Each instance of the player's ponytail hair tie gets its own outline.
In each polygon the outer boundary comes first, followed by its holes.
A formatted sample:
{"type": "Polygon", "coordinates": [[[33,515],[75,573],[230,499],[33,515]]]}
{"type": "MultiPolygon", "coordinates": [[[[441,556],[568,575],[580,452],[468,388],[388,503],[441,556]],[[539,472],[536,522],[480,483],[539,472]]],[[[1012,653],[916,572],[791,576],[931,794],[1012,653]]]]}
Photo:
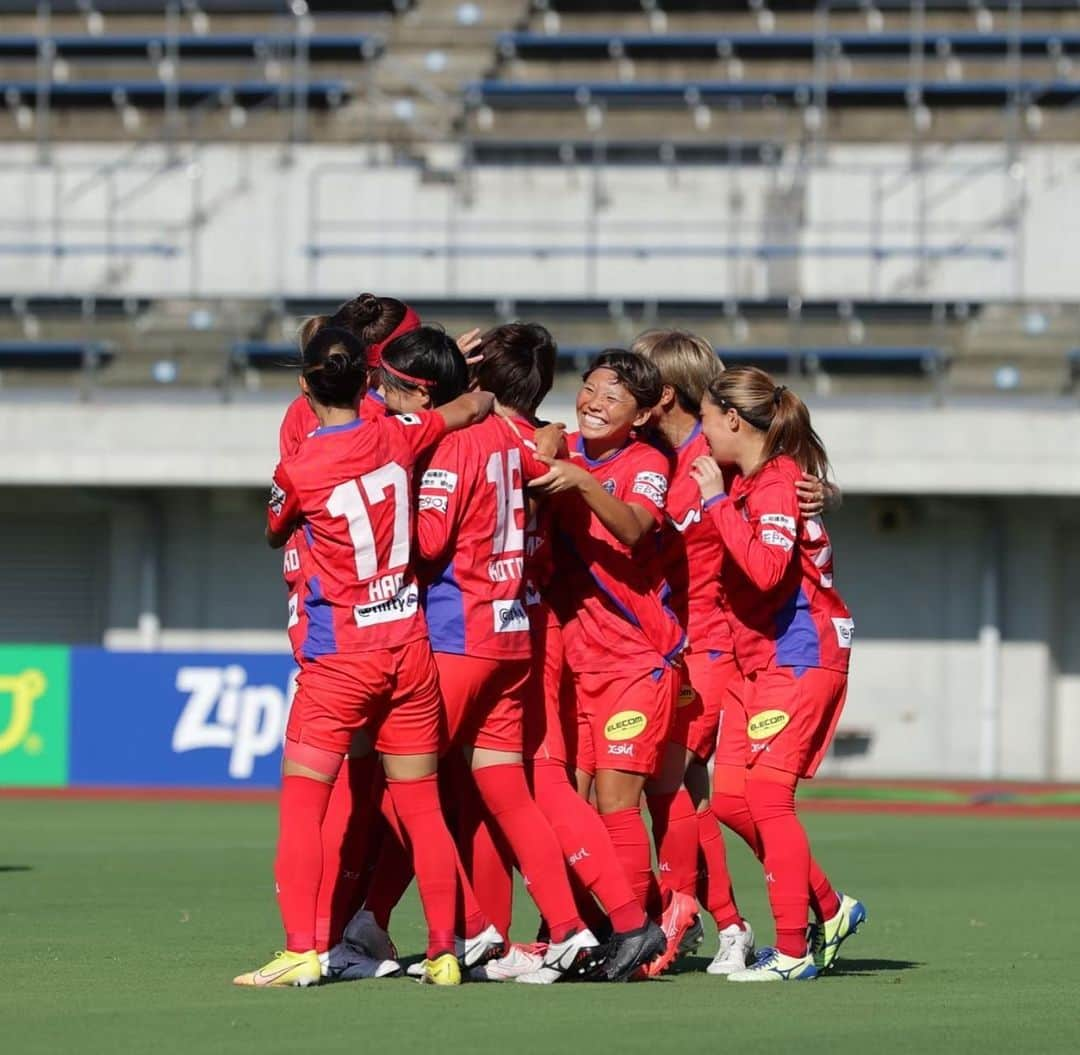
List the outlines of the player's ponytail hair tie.
{"type": "Polygon", "coordinates": [[[384,360],[379,364],[383,370],[390,375],[407,384],[426,389],[432,389],[437,385],[434,380],[416,377],[399,370],[392,366],[384,360]]]}
{"type": "Polygon", "coordinates": [[[786,386],[783,385],[779,385],[774,388],[773,395],[773,404],[778,407],[781,402],[782,395],[786,390],[786,386]]]}
{"type": "Polygon", "coordinates": [[[348,330],[332,326],[324,326],[315,333],[303,348],[303,372],[305,376],[321,371],[335,375],[358,369],[366,369],[367,360],[364,345],[348,330]]]}

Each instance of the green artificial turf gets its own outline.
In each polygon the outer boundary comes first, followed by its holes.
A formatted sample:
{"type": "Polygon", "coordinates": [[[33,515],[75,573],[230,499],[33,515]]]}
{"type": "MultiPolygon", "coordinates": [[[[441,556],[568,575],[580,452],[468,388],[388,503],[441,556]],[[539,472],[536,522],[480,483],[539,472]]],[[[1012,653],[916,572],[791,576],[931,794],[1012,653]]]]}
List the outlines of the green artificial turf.
{"type": "MultiPolygon", "coordinates": [[[[866,901],[870,922],[844,949],[841,966],[827,978],[805,984],[738,986],[704,975],[702,958],[681,974],[654,983],[544,987],[473,985],[444,991],[401,980],[342,984],[311,990],[247,991],[230,986],[232,974],[262,964],[280,943],[270,868],[275,822],[273,806],[263,804],[0,800],[0,942],[7,970],[0,1001],[4,1053],[378,1053],[565,1052],[827,1052],[878,1055],[890,1052],[1080,1052],[1080,961],[1077,957],[1076,875],[1080,872],[1080,822],[1062,820],[937,816],[811,814],[805,819],[818,857],[837,883],[866,901]]],[[[744,848],[729,839],[729,855],[742,908],[766,942],[772,935],[759,869],[744,848]]],[[[422,924],[412,893],[395,918],[393,933],[404,955],[422,950],[422,924]]],[[[530,905],[520,900],[518,938],[528,940],[536,919],[530,905]]]]}

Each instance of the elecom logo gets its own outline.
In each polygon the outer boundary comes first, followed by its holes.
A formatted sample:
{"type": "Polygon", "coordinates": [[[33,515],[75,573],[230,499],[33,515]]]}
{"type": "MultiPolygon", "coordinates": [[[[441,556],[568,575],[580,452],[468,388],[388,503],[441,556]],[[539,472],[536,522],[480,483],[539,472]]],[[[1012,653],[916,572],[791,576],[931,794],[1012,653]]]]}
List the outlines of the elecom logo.
{"type": "Polygon", "coordinates": [[[228,773],[231,778],[241,780],[251,778],[256,760],[273,752],[281,745],[295,687],[295,676],[291,677],[287,686],[247,684],[247,672],[242,666],[234,664],[223,667],[181,667],[176,671],[176,690],[188,696],[172,736],[172,748],[177,753],[206,748],[215,748],[229,751],[228,773]]]}

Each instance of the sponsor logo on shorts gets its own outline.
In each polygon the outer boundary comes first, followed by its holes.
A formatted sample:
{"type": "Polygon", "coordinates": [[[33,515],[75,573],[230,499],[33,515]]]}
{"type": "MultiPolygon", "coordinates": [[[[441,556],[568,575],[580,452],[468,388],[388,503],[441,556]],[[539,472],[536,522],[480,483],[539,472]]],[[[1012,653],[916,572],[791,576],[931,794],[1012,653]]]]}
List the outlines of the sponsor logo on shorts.
{"type": "Polygon", "coordinates": [[[440,490],[450,493],[455,492],[458,484],[458,474],[444,469],[429,469],[424,472],[420,486],[422,490],[440,490]]]}
{"type": "Polygon", "coordinates": [[[418,607],[418,588],[416,583],[411,583],[395,593],[368,605],[354,605],[354,618],[357,626],[362,628],[368,626],[402,620],[414,616],[418,607]]]}
{"type": "Polygon", "coordinates": [[[642,712],[634,710],[619,711],[609,719],[604,730],[606,739],[610,741],[624,741],[634,739],[646,729],[648,723],[646,717],[642,712]]]}
{"type": "Polygon", "coordinates": [[[839,647],[849,649],[852,647],[854,632],[854,621],[850,618],[842,618],[834,617],[832,620],[836,633],[839,647]]]}
{"type": "Polygon", "coordinates": [[[521,632],[529,630],[529,622],[523,603],[518,600],[493,602],[494,628],[495,633],[521,632]]]}
{"type": "Polygon", "coordinates": [[[764,529],[761,534],[761,539],[764,544],[776,547],[789,552],[793,547],[794,543],[788,536],[779,531],[772,529],[764,529]]]}
{"type": "Polygon", "coordinates": [[[447,495],[425,495],[423,494],[419,496],[418,507],[419,512],[431,510],[441,513],[446,513],[448,508],[448,499],[447,495]]]}
{"type": "Polygon", "coordinates": [[[789,714],[781,710],[773,709],[761,712],[750,719],[747,728],[748,737],[753,740],[765,740],[775,735],[785,728],[790,720],[789,714]]]}
{"type": "Polygon", "coordinates": [[[636,474],[631,493],[642,495],[659,508],[663,509],[668,486],[668,481],[662,474],[649,471],[636,474]]]}
{"type": "Polygon", "coordinates": [[[607,746],[608,755],[616,757],[628,757],[632,758],[634,755],[634,745],[627,743],[609,743],[607,746]]]}
{"type": "Polygon", "coordinates": [[[677,700],[677,708],[683,708],[693,703],[697,697],[697,693],[689,683],[685,683],[680,688],[677,700]]]}

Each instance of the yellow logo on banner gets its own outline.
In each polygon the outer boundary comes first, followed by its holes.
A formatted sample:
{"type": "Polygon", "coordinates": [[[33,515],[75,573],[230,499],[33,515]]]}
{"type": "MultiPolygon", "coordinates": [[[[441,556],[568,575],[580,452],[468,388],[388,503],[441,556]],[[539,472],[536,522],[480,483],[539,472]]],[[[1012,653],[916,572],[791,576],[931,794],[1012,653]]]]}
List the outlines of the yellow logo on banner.
{"type": "Polygon", "coordinates": [[[632,739],[644,731],[647,725],[647,720],[643,712],[632,710],[618,712],[612,716],[606,724],[604,732],[607,739],[611,741],[623,741],[632,739]]]}
{"type": "Polygon", "coordinates": [[[790,722],[790,717],[786,712],[779,710],[766,710],[750,719],[747,729],[749,739],[758,740],[766,739],[780,732],[790,722]]]}
{"type": "Polygon", "coordinates": [[[39,754],[44,746],[40,735],[31,731],[34,714],[34,704],[44,693],[47,687],[47,681],[42,670],[28,669],[19,674],[9,675],[0,675],[0,694],[11,694],[11,709],[7,727],[0,730],[0,755],[6,754],[23,745],[29,754],[39,754]]]}

